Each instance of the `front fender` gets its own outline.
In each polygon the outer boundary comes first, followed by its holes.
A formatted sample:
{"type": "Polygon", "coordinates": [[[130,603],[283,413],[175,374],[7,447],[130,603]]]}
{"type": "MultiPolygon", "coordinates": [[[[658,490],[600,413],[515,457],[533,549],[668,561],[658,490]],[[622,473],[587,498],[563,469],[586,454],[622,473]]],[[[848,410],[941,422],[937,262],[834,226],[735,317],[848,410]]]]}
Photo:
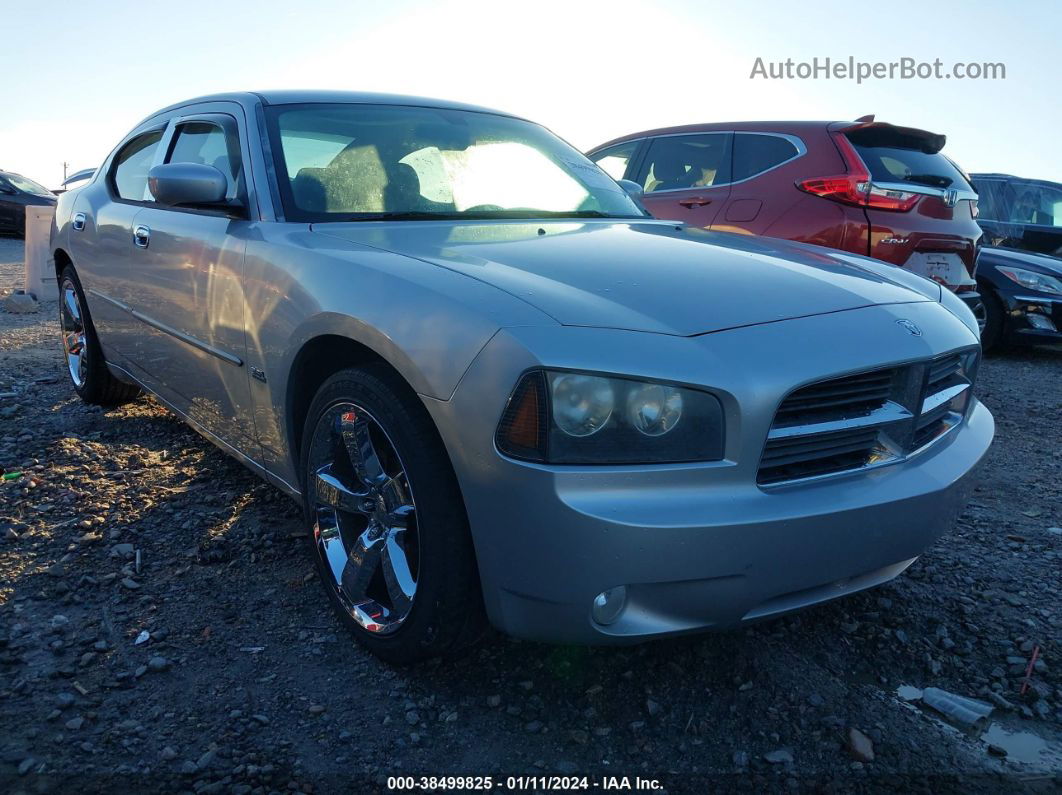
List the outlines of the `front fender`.
{"type": "Polygon", "coordinates": [[[311,232],[307,227],[290,224],[263,224],[248,241],[244,280],[247,309],[247,363],[265,373],[267,382],[254,384],[256,429],[266,457],[286,469],[298,454],[288,448],[290,438],[286,408],[290,393],[289,383],[298,355],[308,343],[326,334],[358,342],[388,362],[419,395],[446,401],[450,398],[467,368],[485,344],[504,325],[556,325],[556,321],[521,300],[480,281],[417,259],[311,232]]]}

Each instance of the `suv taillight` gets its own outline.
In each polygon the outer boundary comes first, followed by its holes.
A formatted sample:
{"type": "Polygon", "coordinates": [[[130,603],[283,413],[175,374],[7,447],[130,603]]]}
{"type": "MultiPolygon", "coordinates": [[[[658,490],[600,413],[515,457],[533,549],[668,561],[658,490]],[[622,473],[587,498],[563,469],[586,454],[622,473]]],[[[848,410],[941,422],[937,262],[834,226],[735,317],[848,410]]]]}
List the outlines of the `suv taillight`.
{"type": "Polygon", "coordinates": [[[856,151],[843,133],[836,132],[832,135],[849,173],[841,175],[813,178],[798,181],[796,185],[800,190],[837,202],[876,209],[905,212],[913,208],[919,198],[919,193],[883,188],[875,185],[868,170],[856,151]]]}

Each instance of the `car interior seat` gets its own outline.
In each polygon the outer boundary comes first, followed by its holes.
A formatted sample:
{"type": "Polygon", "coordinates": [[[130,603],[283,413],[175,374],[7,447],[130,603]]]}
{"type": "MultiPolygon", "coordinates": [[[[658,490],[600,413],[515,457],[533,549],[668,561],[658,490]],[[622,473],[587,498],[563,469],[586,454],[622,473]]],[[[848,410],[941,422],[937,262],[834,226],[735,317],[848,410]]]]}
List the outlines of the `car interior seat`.
{"type": "Polygon", "coordinates": [[[686,165],[682,161],[675,153],[668,153],[663,157],[657,159],[653,165],[653,170],[655,182],[651,187],[651,191],[655,191],[684,188],[689,186],[689,173],[686,169],[686,165]]]}
{"type": "Polygon", "coordinates": [[[328,169],[305,167],[299,170],[291,185],[294,201],[297,207],[305,211],[314,212],[328,212],[328,205],[326,189],[322,177],[328,169]]]}

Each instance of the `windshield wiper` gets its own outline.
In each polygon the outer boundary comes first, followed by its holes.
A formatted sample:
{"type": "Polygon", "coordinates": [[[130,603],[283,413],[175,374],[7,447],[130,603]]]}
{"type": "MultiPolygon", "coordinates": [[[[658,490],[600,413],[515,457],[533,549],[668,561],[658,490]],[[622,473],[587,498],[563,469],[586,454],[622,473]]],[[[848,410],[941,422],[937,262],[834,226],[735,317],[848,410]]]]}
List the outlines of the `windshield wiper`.
{"type": "Polygon", "coordinates": [[[554,212],[529,209],[517,210],[485,210],[470,212],[448,212],[414,211],[367,213],[363,213],[340,219],[349,222],[374,221],[441,220],[524,220],[566,218],[590,218],[639,219],[647,216],[627,215],[614,215],[595,210],[554,212]]]}
{"type": "Polygon", "coordinates": [[[360,221],[399,220],[452,220],[458,218],[467,217],[460,213],[453,212],[407,211],[396,212],[362,213],[342,219],[343,221],[354,222],[360,221]]]}

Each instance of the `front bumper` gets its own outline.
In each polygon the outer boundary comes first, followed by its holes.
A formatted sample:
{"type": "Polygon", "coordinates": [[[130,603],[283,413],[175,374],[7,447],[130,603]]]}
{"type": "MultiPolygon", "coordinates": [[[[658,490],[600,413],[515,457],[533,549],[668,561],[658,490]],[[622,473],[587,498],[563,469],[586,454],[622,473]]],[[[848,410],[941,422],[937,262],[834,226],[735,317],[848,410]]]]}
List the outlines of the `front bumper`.
{"type": "Polygon", "coordinates": [[[1055,344],[1062,343],[1062,297],[1046,295],[1027,290],[997,290],[1004,312],[1004,333],[1007,342],[1013,344],[1055,344]]]}
{"type": "Polygon", "coordinates": [[[797,609],[887,581],[898,574],[951,525],[972,486],[972,473],[991,443],[995,427],[989,411],[976,401],[963,422],[933,446],[906,461],[869,472],[841,475],[813,483],[761,489],[755,476],[767,429],[784,394],[801,383],[868,368],[868,363],[926,356],[971,344],[971,331],[937,303],[916,303],[851,311],[840,336],[837,316],[811,317],[692,338],[674,338],[598,329],[566,329],[558,336],[569,340],[564,352],[551,353],[549,364],[716,385],[727,416],[726,458],[713,463],[644,467],[551,467],[507,460],[493,449],[492,436],[502,406],[487,411],[482,397],[507,389],[534,358],[516,339],[550,334],[544,331],[502,332],[481,354],[450,401],[427,401],[453,460],[472,527],[488,615],[499,629],[517,636],[554,642],[614,643],[735,625],[797,609]],[[591,605],[599,592],[626,585],[628,602],[617,620],[605,626],[592,620],[591,605]],[[926,333],[923,337],[892,335],[896,319],[911,319],[926,333]],[[795,338],[811,345],[805,357],[783,355],[795,338]],[[819,346],[829,343],[828,365],[819,346]]]}

